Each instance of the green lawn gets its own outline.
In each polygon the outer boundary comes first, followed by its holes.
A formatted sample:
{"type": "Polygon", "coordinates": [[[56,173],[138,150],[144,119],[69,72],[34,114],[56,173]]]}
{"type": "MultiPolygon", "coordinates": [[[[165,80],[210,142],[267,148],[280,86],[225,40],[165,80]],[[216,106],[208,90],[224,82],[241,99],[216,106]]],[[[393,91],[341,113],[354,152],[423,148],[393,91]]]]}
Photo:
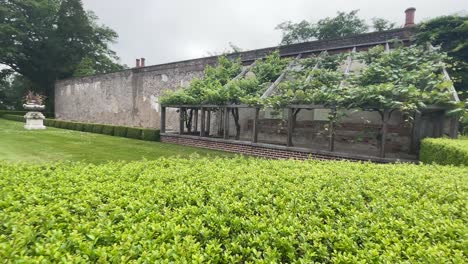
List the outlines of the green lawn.
{"type": "Polygon", "coordinates": [[[6,120],[0,118],[0,160],[31,162],[44,162],[61,160],[70,161],[82,161],[92,163],[102,163],[112,160],[116,161],[121,160],[126,161],[147,159],[150,160],[161,157],[174,156],[187,157],[196,153],[200,155],[227,156],[232,156],[232,154],[224,152],[207,150],[198,148],[188,147],[178,145],[144,141],[111,136],[53,128],[49,127],[45,130],[37,131],[28,131],[23,128],[23,123],[6,120]]]}

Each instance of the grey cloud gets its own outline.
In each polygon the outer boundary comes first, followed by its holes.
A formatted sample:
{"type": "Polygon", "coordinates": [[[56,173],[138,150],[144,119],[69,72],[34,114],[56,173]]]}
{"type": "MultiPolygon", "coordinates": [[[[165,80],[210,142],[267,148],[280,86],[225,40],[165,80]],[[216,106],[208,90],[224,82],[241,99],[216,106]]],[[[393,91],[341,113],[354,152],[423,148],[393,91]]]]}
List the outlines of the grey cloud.
{"type": "Polygon", "coordinates": [[[417,8],[416,15],[417,21],[437,16],[463,12],[468,9],[468,1],[458,0],[433,1],[417,0],[394,0],[390,1],[354,0],[332,0],[322,1],[310,0],[290,0],[286,1],[272,0],[163,0],[82,0],[86,9],[94,11],[100,17],[100,22],[114,29],[119,35],[118,43],[113,44],[113,48],[121,58],[121,62],[133,67],[135,58],[146,57],[148,65],[206,56],[210,52],[220,52],[229,47],[228,43],[231,42],[244,49],[254,49],[277,45],[281,38],[281,33],[274,30],[276,25],[286,20],[297,21],[304,19],[315,21],[321,18],[335,15],[337,11],[349,11],[355,9],[360,9],[360,16],[369,20],[373,17],[382,17],[398,23],[400,26],[404,21],[404,10],[408,7],[413,6],[417,8]]]}

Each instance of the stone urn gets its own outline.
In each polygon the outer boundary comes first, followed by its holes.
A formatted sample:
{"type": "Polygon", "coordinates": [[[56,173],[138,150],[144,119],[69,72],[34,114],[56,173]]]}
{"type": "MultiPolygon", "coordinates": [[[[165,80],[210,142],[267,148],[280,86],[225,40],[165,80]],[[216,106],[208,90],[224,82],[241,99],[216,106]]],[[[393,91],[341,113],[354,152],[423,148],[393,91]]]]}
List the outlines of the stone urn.
{"type": "Polygon", "coordinates": [[[25,129],[30,130],[46,129],[46,128],[43,123],[45,116],[40,112],[38,111],[42,111],[45,109],[45,105],[43,105],[37,104],[33,102],[29,102],[25,104],[23,104],[24,109],[28,110],[28,111],[24,117],[26,119],[26,123],[24,126],[25,129]]]}

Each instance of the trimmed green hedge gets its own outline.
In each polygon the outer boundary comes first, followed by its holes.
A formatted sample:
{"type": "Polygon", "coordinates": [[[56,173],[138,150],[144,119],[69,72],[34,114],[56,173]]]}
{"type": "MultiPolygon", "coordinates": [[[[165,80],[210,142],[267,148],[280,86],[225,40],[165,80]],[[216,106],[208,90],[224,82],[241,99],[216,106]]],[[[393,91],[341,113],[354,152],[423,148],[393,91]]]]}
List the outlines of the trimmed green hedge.
{"type": "Polygon", "coordinates": [[[128,129],[127,127],[119,126],[115,126],[114,129],[114,136],[125,137],[127,136],[127,129],[128,129]]]}
{"type": "MultiPolygon", "coordinates": [[[[4,110],[0,110],[0,117],[4,115],[18,115],[23,116],[29,111],[22,111],[4,110]]],[[[44,116],[48,118],[52,118],[54,117],[54,113],[48,112],[43,112],[44,116]]]]}
{"type": "Polygon", "coordinates": [[[126,137],[129,138],[137,139],[141,139],[142,134],[142,130],[140,128],[136,128],[130,127],[127,129],[127,133],[126,137]]]}
{"type": "Polygon", "coordinates": [[[435,163],[443,165],[468,166],[468,137],[462,137],[458,139],[438,138],[427,138],[423,140],[421,144],[420,155],[420,161],[424,163],[435,163]]]}
{"type": "Polygon", "coordinates": [[[93,126],[94,128],[93,124],[89,123],[85,123],[84,126],[84,130],[82,131],[87,132],[93,132],[93,126]]]}
{"type": "Polygon", "coordinates": [[[113,136],[114,134],[114,126],[108,125],[102,125],[102,134],[109,135],[113,136]]]}
{"type": "MultiPolygon", "coordinates": [[[[128,138],[139,139],[147,141],[160,141],[160,131],[155,129],[150,129],[130,127],[118,126],[107,125],[103,124],[83,123],[52,119],[44,119],[44,125],[47,126],[72,130],[87,132],[103,134],[113,136],[126,137],[128,138]]],[[[1,118],[17,121],[24,122],[24,117],[19,115],[3,114],[1,118]]]]}
{"type": "Polygon", "coordinates": [[[20,115],[4,114],[0,117],[2,118],[13,121],[25,122],[25,120],[24,116],[20,115]]]}
{"type": "Polygon", "coordinates": [[[92,131],[93,133],[102,134],[103,129],[103,125],[101,124],[93,124],[93,128],[92,131]]]}
{"type": "Polygon", "coordinates": [[[82,163],[61,163],[34,165],[0,162],[1,209],[0,220],[0,258],[6,263],[289,263],[467,263],[467,231],[466,198],[468,194],[468,168],[431,165],[366,163],[280,160],[276,161],[241,157],[229,159],[196,157],[192,159],[163,158],[155,161],[133,162],[114,162],[102,165],[90,165],[82,163]]]}
{"type": "Polygon", "coordinates": [[[142,139],[148,141],[159,141],[160,139],[160,132],[159,130],[147,129],[141,129],[142,131],[142,139]]]}
{"type": "Polygon", "coordinates": [[[84,131],[84,123],[79,123],[79,122],[75,124],[75,130],[78,131],[84,131]]]}

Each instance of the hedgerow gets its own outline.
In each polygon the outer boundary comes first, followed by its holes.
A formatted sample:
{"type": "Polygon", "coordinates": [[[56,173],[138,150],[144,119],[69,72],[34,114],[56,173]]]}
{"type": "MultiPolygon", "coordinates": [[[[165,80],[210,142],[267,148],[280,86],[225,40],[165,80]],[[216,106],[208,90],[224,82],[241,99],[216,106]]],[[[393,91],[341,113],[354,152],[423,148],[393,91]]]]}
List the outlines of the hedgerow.
{"type": "Polygon", "coordinates": [[[136,128],[130,127],[128,129],[127,127],[127,132],[126,137],[129,138],[137,139],[141,139],[142,133],[141,129],[140,128],[136,128]]]}
{"type": "Polygon", "coordinates": [[[431,165],[418,166],[409,164],[381,165],[366,163],[307,161],[274,161],[258,159],[182,159],[170,158],[150,162],[112,163],[99,166],[73,163],[38,165],[0,163],[0,258],[7,262],[91,262],[106,263],[110,262],[225,263],[287,263],[291,262],[312,263],[467,263],[466,247],[468,227],[466,209],[466,198],[468,194],[468,168],[431,165]]]}
{"type": "Polygon", "coordinates": [[[421,144],[420,155],[420,160],[424,163],[435,163],[445,165],[468,166],[468,137],[463,137],[459,139],[437,138],[427,138],[423,140],[421,144]]]}
{"type": "Polygon", "coordinates": [[[108,125],[102,125],[102,134],[109,135],[111,135],[111,137],[114,133],[114,126],[108,125]]]}
{"type": "Polygon", "coordinates": [[[95,133],[101,134],[103,130],[103,125],[99,124],[93,124],[93,127],[92,132],[95,133]]]}
{"type": "Polygon", "coordinates": [[[114,128],[114,136],[125,137],[126,137],[127,133],[127,129],[129,128],[121,126],[117,126],[115,127],[114,128]]]}

